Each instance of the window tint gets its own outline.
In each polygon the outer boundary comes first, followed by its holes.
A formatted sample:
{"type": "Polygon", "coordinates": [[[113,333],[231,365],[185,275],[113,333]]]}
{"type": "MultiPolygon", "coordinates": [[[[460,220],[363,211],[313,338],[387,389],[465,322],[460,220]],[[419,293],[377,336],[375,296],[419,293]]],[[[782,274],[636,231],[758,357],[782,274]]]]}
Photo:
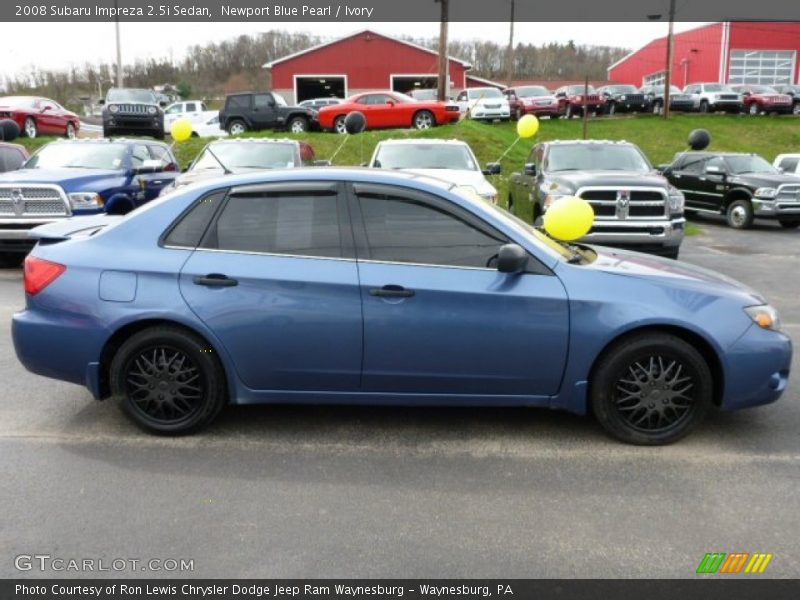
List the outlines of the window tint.
{"type": "Polygon", "coordinates": [[[337,206],[337,196],[333,193],[281,192],[268,194],[252,194],[231,196],[217,221],[215,231],[216,247],[225,250],[326,257],[341,257],[342,253],[337,206]]]}
{"type": "Polygon", "coordinates": [[[174,105],[165,110],[166,114],[179,114],[181,111],[181,105],[174,105]]]}
{"type": "Polygon", "coordinates": [[[197,111],[197,107],[195,103],[187,103],[186,106],[186,111],[189,112],[193,112],[197,111]]]}
{"type": "Polygon", "coordinates": [[[457,217],[435,206],[415,199],[383,194],[360,194],[359,198],[371,259],[381,261],[461,267],[487,267],[505,240],[498,234],[490,234],[457,217]]]}
{"type": "Polygon", "coordinates": [[[132,163],[132,167],[135,168],[141,167],[144,161],[151,159],[147,146],[138,144],[133,147],[131,157],[132,163]]]}
{"type": "Polygon", "coordinates": [[[271,106],[272,96],[268,94],[255,94],[254,97],[254,107],[259,109],[263,109],[271,106]]]}
{"type": "Polygon", "coordinates": [[[23,155],[17,150],[12,148],[0,147],[0,172],[9,171],[19,169],[24,161],[23,155]]]}
{"type": "Polygon", "coordinates": [[[149,148],[152,159],[161,161],[162,165],[165,166],[176,163],[175,161],[166,147],[155,145],[150,145],[149,148]]]}
{"type": "Polygon", "coordinates": [[[236,96],[229,96],[227,99],[227,107],[231,109],[245,109],[249,108],[250,100],[250,95],[238,95],[236,96]]]}
{"type": "Polygon", "coordinates": [[[789,173],[793,173],[797,170],[798,162],[800,162],[800,159],[796,158],[785,158],[780,161],[779,166],[780,168],[789,173]]]}
{"type": "Polygon", "coordinates": [[[194,248],[198,246],[208,224],[216,208],[225,196],[225,191],[220,191],[207,196],[201,199],[186,213],[178,220],[164,240],[165,245],[194,248]]]}

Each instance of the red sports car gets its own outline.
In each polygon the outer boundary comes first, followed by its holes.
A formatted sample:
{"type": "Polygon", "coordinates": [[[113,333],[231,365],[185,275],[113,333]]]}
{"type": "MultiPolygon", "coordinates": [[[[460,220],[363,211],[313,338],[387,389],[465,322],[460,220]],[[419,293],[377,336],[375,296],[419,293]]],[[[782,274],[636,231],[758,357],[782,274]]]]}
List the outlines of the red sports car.
{"type": "Polygon", "coordinates": [[[70,139],[77,136],[81,124],[78,115],[67,110],[54,101],[46,98],[29,96],[8,96],[0,98],[0,119],[9,118],[15,121],[20,127],[22,134],[32,139],[40,135],[63,135],[70,139]]]}
{"type": "Polygon", "coordinates": [[[322,129],[345,133],[345,117],[350,113],[356,111],[360,112],[365,116],[367,129],[388,128],[406,128],[427,129],[434,126],[459,121],[460,111],[458,105],[449,102],[429,101],[418,101],[404,94],[391,91],[377,91],[359,94],[351,97],[339,104],[321,107],[319,111],[318,120],[322,129]]]}

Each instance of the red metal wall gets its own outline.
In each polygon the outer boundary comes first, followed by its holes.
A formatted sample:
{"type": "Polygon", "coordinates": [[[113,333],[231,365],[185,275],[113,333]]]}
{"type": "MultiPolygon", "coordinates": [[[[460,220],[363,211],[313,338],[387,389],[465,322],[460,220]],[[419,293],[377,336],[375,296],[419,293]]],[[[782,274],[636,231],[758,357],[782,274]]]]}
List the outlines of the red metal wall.
{"type": "MultiPolygon", "coordinates": [[[[358,89],[390,89],[390,75],[415,74],[438,74],[438,60],[437,55],[407,45],[372,32],[363,32],[272,66],[272,85],[274,89],[294,89],[293,76],[309,74],[347,74],[348,91],[358,89]]],[[[465,68],[461,63],[450,60],[450,77],[455,88],[463,88],[465,68]]]]}

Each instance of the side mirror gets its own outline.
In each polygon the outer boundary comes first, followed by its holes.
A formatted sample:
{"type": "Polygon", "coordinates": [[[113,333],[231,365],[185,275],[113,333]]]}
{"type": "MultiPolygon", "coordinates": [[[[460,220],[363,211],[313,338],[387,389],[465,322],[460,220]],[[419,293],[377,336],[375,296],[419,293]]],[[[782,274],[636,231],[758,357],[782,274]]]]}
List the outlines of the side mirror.
{"type": "Polygon", "coordinates": [[[138,174],[145,173],[153,173],[160,172],[164,170],[164,166],[161,160],[154,159],[144,160],[140,166],[134,169],[134,172],[138,174]]]}
{"type": "Polygon", "coordinates": [[[319,167],[324,167],[331,166],[331,161],[329,160],[315,160],[312,162],[312,166],[319,167]]]}
{"type": "Polygon", "coordinates": [[[486,168],[482,171],[484,175],[495,175],[500,174],[502,170],[502,165],[498,162],[491,162],[486,164],[486,168]]]}
{"type": "Polygon", "coordinates": [[[749,91],[743,91],[740,93],[744,96],[750,96],[751,94],[751,92],[749,91]]]}
{"type": "Polygon", "coordinates": [[[167,105],[168,104],[164,101],[160,101],[158,104],[162,109],[166,107],[167,105]]]}
{"type": "Polygon", "coordinates": [[[526,163],[523,170],[524,174],[529,176],[534,177],[537,175],[537,169],[535,163],[526,163]]]}
{"type": "Polygon", "coordinates": [[[502,246],[498,251],[497,266],[497,270],[502,273],[519,273],[523,271],[528,261],[528,256],[525,250],[519,245],[511,243],[502,246]]]}
{"type": "Polygon", "coordinates": [[[391,100],[389,100],[385,103],[390,106],[395,106],[395,101],[391,100]]]}

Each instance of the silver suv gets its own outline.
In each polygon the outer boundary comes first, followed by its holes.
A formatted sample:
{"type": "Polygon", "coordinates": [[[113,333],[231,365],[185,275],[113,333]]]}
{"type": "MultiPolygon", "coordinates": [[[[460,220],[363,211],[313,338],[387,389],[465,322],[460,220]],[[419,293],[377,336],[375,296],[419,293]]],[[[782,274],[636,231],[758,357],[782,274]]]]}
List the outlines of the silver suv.
{"type": "Polygon", "coordinates": [[[684,89],[684,94],[688,95],[691,99],[694,110],[704,113],[720,111],[735,113],[741,112],[743,105],[742,95],[726,84],[716,83],[698,83],[687,85],[684,89]]]}

